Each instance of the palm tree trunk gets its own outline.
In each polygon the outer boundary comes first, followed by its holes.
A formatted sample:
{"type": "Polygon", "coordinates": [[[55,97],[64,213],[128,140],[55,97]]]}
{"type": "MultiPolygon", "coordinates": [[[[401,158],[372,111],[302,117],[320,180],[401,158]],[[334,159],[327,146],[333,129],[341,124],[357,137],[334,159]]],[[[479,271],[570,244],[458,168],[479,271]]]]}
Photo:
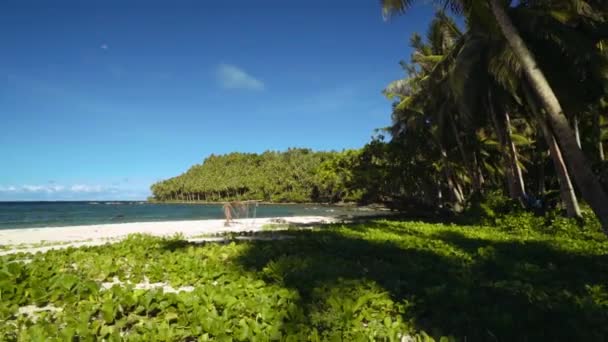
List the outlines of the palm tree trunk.
{"type": "Polygon", "coordinates": [[[443,208],[443,198],[441,182],[440,180],[437,180],[436,184],[437,190],[437,205],[439,208],[443,208]]]}
{"type": "Polygon", "coordinates": [[[537,164],[538,170],[538,178],[537,183],[538,181],[538,187],[537,189],[538,193],[541,197],[545,195],[546,190],[545,185],[545,176],[544,159],[541,154],[540,156],[539,154],[539,163],[537,164]]]}
{"type": "Polygon", "coordinates": [[[514,200],[519,200],[525,197],[525,190],[522,173],[518,161],[516,148],[511,137],[512,133],[509,115],[505,110],[496,108],[492,99],[491,93],[488,93],[488,108],[490,113],[490,117],[496,131],[497,136],[503,152],[508,152],[506,156],[503,155],[503,161],[505,164],[507,182],[510,198],[514,200]],[[496,110],[500,110],[503,114],[500,118],[496,115],[496,110]]]}
{"type": "Polygon", "coordinates": [[[547,144],[549,145],[550,151],[558,177],[560,185],[560,194],[566,208],[567,217],[574,217],[578,218],[582,217],[579,205],[565,164],[560,150],[554,135],[550,132],[547,124],[543,121],[541,124],[544,134],[547,139],[547,144]]]}
{"type": "Polygon", "coordinates": [[[456,189],[459,194],[462,200],[463,204],[465,199],[464,191],[458,177],[454,176],[454,182],[456,189]]]}
{"type": "Polygon", "coordinates": [[[544,134],[540,128],[536,127],[536,134],[535,141],[536,139],[535,148],[535,161],[537,172],[537,192],[540,197],[543,197],[546,191],[545,176],[545,162],[544,155],[547,147],[541,145],[539,140],[541,136],[544,136],[544,134]]]}
{"type": "Polygon", "coordinates": [[[573,119],[573,124],[574,132],[577,144],[580,150],[581,148],[582,150],[581,144],[579,126],[579,115],[576,113],[575,112],[573,119]]]}
{"type": "MultiPolygon", "coordinates": [[[[490,118],[494,127],[497,137],[503,152],[506,150],[506,133],[504,129],[500,126],[493,104],[491,93],[488,93],[488,110],[490,114],[490,118]]],[[[509,198],[516,200],[520,197],[517,194],[514,175],[513,171],[509,163],[506,162],[503,155],[502,161],[505,162],[506,179],[507,183],[507,188],[509,192],[509,198]]]]}
{"type": "Polygon", "coordinates": [[[461,189],[458,183],[455,182],[452,177],[449,177],[448,180],[449,187],[453,194],[456,202],[458,206],[460,206],[464,203],[465,199],[461,189]]]}
{"type": "Polygon", "coordinates": [[[519,164],[518,155],[515,144],[512,139],[512,129],[510,121],[510,117],[508,112],[504,111],[504,116],[506,131],[506,142],[509,149],[509,154],[511,166],[513,173],[517,194],[521,197],[525,197],[526,194],[525,185],[521,168],[519,164]]]}
{"type": "Polygon", "coordinates": [[[452,178],[453,172],[451,168],[448,163],[447,153],[444,147],[440,145],[441,154],[444,165],[444,171],[449,192],[452,197],[452,201],[454,201],[456,205],[460,206],[465,201],[462,195],[455,186],[452,178]]]}
{"type": "Polygon", "coordinates": [[[608,196],[604,191],[598,179],[593,173],[589,164],[582,151],[577,145],[575,136],[556,96],[542,72],[539,68],[534,57],[527,47],[502,6],[501,1],[497,0],[488,0],[498,24],[505,38],[522,65],[522,69],[526,75],[534,91],[537,95],[547,113],[552,127],[559,142],[563,156],[584,198],[591,207],[598,218],[606,235],[608,235],[608,196]]]}
{"type": "Polygon", "coordinates": [[[594,135],[596,140],[597,138],[597,146],[598,150],[599,158],[600,161],[604,161],[605,159],[604,151],[601,136],[601,118],[599,112],[596,111],[594,114],[594,120],[593,124],[594,128],[594,135]]]}
{"type": "Polygon", "coordinates": [[[558,179],[560,190],[560,196],[565,207],[567,216],[574,218],[580,218],[582,217],[579,205],[570,178],[567,168],[562,156],[561,151],[554,136],[545,120],[542,116],[537,106],[529,85],[524,84],[523,88],[528,104],[540,127],[546,142],[549,147],[550,153],[558,179]]]}
{"type": "Polygon", "coordinates": [[[477,157],[477,152],[473,151],[473,169],[475,170],[474,177],[474,183],[478,184],[476,188],[477,188],[480,193],[483,185],[485,182],[485,178],[484,178],[481,166],[477,157]]]}
{"type": "Polygon", "coordinates": [[[469,159],[465,150],[464,145],[460,137],[458,130],[456,126],[454,117],[450,115],[450,125],[452,129],[461,157],[467,169],[470,174],[472,180],[474,192],[481,192],[481,183],[478,176],[477,172],[474,166],[469,159]]]}

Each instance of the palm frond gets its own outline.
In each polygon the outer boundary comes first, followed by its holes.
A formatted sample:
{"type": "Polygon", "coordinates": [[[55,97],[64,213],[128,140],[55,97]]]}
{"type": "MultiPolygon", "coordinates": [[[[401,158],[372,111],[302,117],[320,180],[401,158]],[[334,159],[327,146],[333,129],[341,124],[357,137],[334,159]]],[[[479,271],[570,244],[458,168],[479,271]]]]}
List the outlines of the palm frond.
{"type": "MultiPolygon", "coordinates": [[[[382,14],[384,19],[387,20],[393,16],[402,14],[408,11],[417,1],[415,0],[379,0],[382,8],[382,14]]],[[[450,9],[454,13],[459,14],[463,13],[464,9],[464,5],[465,1],[451,0],[431,0],[435,5],[440,6],[443,10],[450,9]]]]}
{"type": "Polygon", "coordinates": [[[480,103],[480,98],[479,94],[483,93],[482,89],[487,88],[487,81],[483,52],[487,45],[486,39],[482,35],[468,34],[466,37],[465,42],[458,54],[449,75],[449,83],[455,99],[461,113],[465,115],[470,119],[475,115],[480,103]]]}
{"type": "Polygon", "coordinates": [[[392,82],[381,92],[389,99],[399,98],[409,96],[413,93],[412,85],[409,79],[400,79],[392,82]]]}
{"type": "Polygon", "coordinates": [[[516,146],[531,146],[534,142],[533,140],[523,135],[515,133],[511,133],[511,138],[513,142],[516,146]]]}

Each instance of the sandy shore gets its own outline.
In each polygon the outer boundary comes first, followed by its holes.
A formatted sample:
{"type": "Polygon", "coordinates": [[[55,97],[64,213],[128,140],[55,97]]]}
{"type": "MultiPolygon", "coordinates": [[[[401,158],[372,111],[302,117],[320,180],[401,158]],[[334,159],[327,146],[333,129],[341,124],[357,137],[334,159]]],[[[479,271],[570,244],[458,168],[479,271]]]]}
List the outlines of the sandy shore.
{"type": "Polygon", "coordinates": [[[302,216],[300,217],[264,218],[252,219],[243,219],[235,221],[228,227],[224,227],[224,220],[202,220],[180,221],[145,222],[76,226],[31,228],[0,230],[0,244],[10,248],[0,251],[0,255],[18,252],[43,252],[50,249],[82,246],[98,245],[110,242],[116,242],[130,234],[141,233],[159,236],[170,236],[176,234],[183,234],[185,238],[192,238],[197,236],[227,232],[260,231],[266,226],[279,223],[303,225],[312,225],[332,222],[334,219],[330,217],[310,216],[302,216]]]}

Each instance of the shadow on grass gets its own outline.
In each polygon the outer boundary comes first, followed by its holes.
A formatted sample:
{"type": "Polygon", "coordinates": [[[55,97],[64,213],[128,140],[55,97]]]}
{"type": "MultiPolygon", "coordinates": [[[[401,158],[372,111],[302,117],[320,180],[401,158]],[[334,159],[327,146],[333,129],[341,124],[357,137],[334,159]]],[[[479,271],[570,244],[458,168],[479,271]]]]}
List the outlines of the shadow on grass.
{"type": "MultiPolygon", "coordinates": [[[[288,232],[298,239],[271,241],[249,241],[247,250],[236,261],[263,280],[298,290],[304,314],[297,322],[283,322],[291,327],[315,325],[320,331],[334,329],[339,326],[331,323],[332,315],[326,310],[328,301],[349,300],[358,295],[357,289],[371,283],[386,291],[394,302],[407,304],[402,315],[404,320],[413,322],[415,327],[437,336],[452,335],[460,340],[475,341],[535,340],[560,341],[585,340],[600,341],[608,339],[608,257],[604,255],[583,255],[560,250],[542,242],[499,242],[473,238],[452,230],[440,231],[431,235],[416,235],[414,230],[400,233],[412,235],[410,240],[367,240],[346,236],[337,228],[329,226],[320,231],[288,232]],[[441,246],[450,246],[445,250],[438,250],[433,240],[442,242],[441,246]],[[330,318],[320,321],[319,316],[325,314],[330,318]]],[[[374,229],[391,229],[388,224],[377,223],[368,225],[374,229]]],[[[366,230],[365,226],[358,226],[352,229],[366,230]]],[[[166,248],[184,247],[180,245],[166,248]]]]}
{"type": "Polygon", "coordinates": [[[456,223],[458,217],[453,214],[453,213],[445,211],[418,211],[411,210],[407,211],[392,211],[376,213],[372,213],[363,215],[339,215],[335,218],[353,223],[364,223],[373,220],[380,220],[385,219],[389,220],[410,221],[419,221],[427,223],[456,223]]]}

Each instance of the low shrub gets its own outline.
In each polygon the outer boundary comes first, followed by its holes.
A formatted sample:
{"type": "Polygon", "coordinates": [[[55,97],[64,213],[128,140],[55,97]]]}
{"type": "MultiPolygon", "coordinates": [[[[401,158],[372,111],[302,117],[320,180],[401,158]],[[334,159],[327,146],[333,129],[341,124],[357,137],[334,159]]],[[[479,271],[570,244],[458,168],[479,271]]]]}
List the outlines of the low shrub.
{"type": "Polygon", "coordinates": [[[336,224],[312,230],[286,231],[293,239],[194,244],[177,237],[160,239],[136,234],[121,242],[104,246],[63,249],[34,254],[19,253],[0,257],[0,339],[8,341],[65,341],[69,340],[144,341],[267,341],[424,341],[543,340],[552,341],[605,340],[608,333],[608,239],[596,233],[599,225],[585,214],[588,222],[581,226],[558,216],[539,216],[523,211],[494,217],[495,226],[467,226],[417,222],[379,220],[356,224],[336,224]],[[29,315],[23,310],[33,308],[42,311],[29,315]]]}

